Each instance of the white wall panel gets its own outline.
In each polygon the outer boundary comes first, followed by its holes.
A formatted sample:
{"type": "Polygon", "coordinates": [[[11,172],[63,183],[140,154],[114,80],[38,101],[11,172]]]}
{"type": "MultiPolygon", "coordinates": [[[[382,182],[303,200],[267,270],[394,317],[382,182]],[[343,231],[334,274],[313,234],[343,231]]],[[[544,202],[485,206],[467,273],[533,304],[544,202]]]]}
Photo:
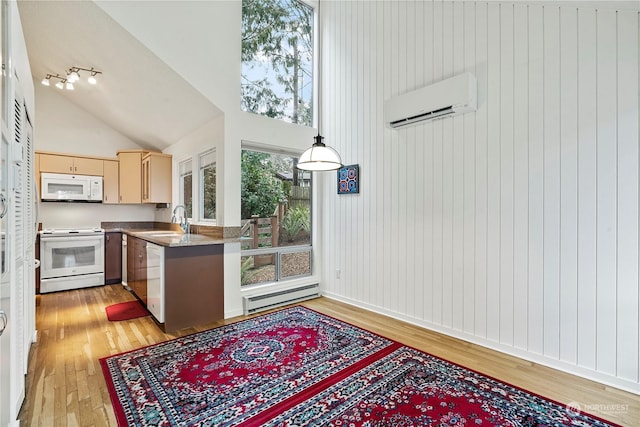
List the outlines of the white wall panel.
{"type": "Polygon", "coordinates": [[[560,196],[561,200],[560,211],[560,314],[559,359],[575,364],[577,360],[577,298],[578,292],[577,271],[577,230],[578,226],[577,209],[577,172],[578,134],[577,113],[578,109],[577,96],[578,91],[576,75],[578,75],[577,44],[577,9],[560,9],[560,137],[560,196]]]}
{"type": "MultiPolygon", "coordinates": [[[[453,120],[447,120],[439,123],[443,130],[442,141],[442,160],[443,164],[442,185],[442,312],[442,324],[448,328],[452,328],[452,301],[453,282],[453,175],[457,172],[453,160],[453,120]]],[[[453,2],[443,2],[442,7],[443,12],[442,19],[442,74],[443,78],[451,77],[453,73],[453,2]]]]}
{"type": "Polygon", "coordinates": [[[487,124],[488,107],[487,103],[488,75],[487,59],[488,55],[488,18],[488,8],[486,3],[478,3],[475,7],[475,18],[476,62],[475,69],[478,86],[478,108],[475,114],[476,158],[475,191],[475,246],[474,261],[475,278],[474,301],[474,336],[486,338],[486,319],[488,307],[487,300],[487,284],[488,274],[487,270],[488,228],[488,129],[487,124]]]}
{"type": "MultiPolygon", "coordinates": [[[[453,139],[452,143],[453,155],[452,175],[453,180],[452,221],[453,225],[452,236],[452,272],[451,295],[451,328],[459,331],[463,329],[463,316],[464,256],[463,248],[464,238],[464,135],[465,128],[463,116],[459,116],[452,121],[453,129],[453,139]]],[[[453,76],[465,72],[464,63],[464,27],[463,2],[452,3],[453,11],[452,23],[453,41],[453,76]]]]}
{"type": "Polygon", "coordinates": [[[596,370],[615,376],[617,355],[612,349],[616,348],[616,297],[617,289],[616,276],[617,254],[617,225],[615,208],[617,203],[617,154],[616,115],[617,106],[616,43],[616,12],[611,10],[598,10],[596,23],[597,87],[597,162],[596,166],[597,180],[596,196],[597,204],[597,286],[596,329],[597,337],[596,370]]]}
{"type": "Polygon", "coordinates": [[[359,163],[361,170],[361,194],[340,197],[335,194],[335,173],[321,176],[322,277],[325,294],[370,308],[446,333],[640,393],[639,317],[639,189],[638,12],[596,9],[589,3],[577,4],[414,1],[337,1],[323,3],[325,52],[322,131],[343,156],[344,164],[359,163]],[[478,107],[477,112],[393,131],[383,124],[384,100],[465,71],[473,72],[478,80],[478,107]]]}
{"type": "Polygon", "coordinates": [[[514,273],[514,260],[513,256],[514,242],[513,238],[514,226],[514,83],[514,12],[513,5],[500,5],[500,21],[499,25],[500,35],[500,85],[501,89],[499,102],[500,110],[500,236],[500,296],[499,300],[500,314],[500,342],[509,345],[513,345],[514,307],[513,303],[514,273]]]}
{"type": "Polygon", "coordinates": [[[559,261],[560,227],[559,215],[560,211],[560,86],[559,7],[548,6],[543,8],[543,42],[544,50],[543,93],[543,106],[544,110],[543,127],[544,175],[543,179],[544,197],[543,207],[544,219],[544,254],[544,320],[543,324],[544,342],[544,355],[555,358],[559,358],[559,285],[560,265],[559,261]]]}
{"type": "MultiPolygon", "coordinates": [[[[462,303],[459,311],[462,317],[462,329],[467,333],[474,334],[475,308],[475,264],[474,253],[476,242],[475,230],[476,208],[476,118],[472,115],[464,115],[464,143],[463,150],[464,162],[462,167],[463,179],[463,253],[460,259],[462,263],[462,303]]],[[[462,19],[464,24],[463,26],[464,60],[465,71],[476,74],[476,51],[475,28],[476,21],[475,6],[471,3],[465,3],[462,19]]]]}
{"type": "MultiPolygon", "coordinates": [[[[424,313],[422,319],[431,322],[433,318],[433,297],[434,245],[433,214],[434,210],[433,195],[434,182],[433,168],[420,167],[424,174],[424,184],[420,189],[423,193],[423,220],[425,228],[423,241],[424,257],[416,260],[418,264],[423,265],[423,283],[418,286],[424,287],[423,298],[424,313]]],[[[434,59],[434,29],[433,20],[435,15],[432,2],[425,2],[422,18],[424,31],[423,46],[424,53],[423,64],[423,77],[422,84],[428,84],[433,81],[434,59]]],[[[428,124],[420,127],[422,132],[422,143],[424,147],[424,157],[419,160],[432,159],[426,163],[432,163],[434,158],[433,146],[433,124],[428,124]]]]}
{"type": "Polygon", "coordinates": [[[639,310],[638,303],[638,243],[638,209],[639,173],[638,168],[639,148],[638,139],[639,135],[638,114],[639,110],[638,59],[639,52],[638,35],[638,13],[617,12],[617,95],[618,181],[618,191],[617,220],[618,224],[617,303],[617,370],[616,375],[629,380],[638,382],[639,378],[638,350],[640,322],[629,322],[625,319],[638,319],[639,310]]]}
{"type": "Polygon", "coordinates": [[[528,253],[529,181],[528,168],[529,156],[528,132],[529,128],[529,71],[528,9],[526,5],[515,5],[514,10],[514,26],[513,45],[519,47],[514,52],[514,88],[513,121],[514,165],[513,188],[514,205],[513,258],[513,344],[516,348],[527,349],[528,329],[527,311],[521,308],[527,306],[527,300],[529,280],[528,273],[528,253]]]}
{"type": "Polygon", "coordinates": [[[544,238],[544,220],[543,216],[544,202],[544,123],[543,92],[544,82],[543,9],[538,7],[529,7],[529,31],[528,35],[529,45],[529,101],[528,105],[529,127],[529,236],[529,278],[527,307],[528,315],[528,351],[537,354],[543,354],[544,296],[544,238]]]}
{"type": "MultiPolygon", "coordinates": [[[[428,171],[421,167],[421,162],[425,157],[428,148],[425,138],[425,127],[415,128],[416,148],[412,166],[416,173],[414,189],[415,204],[414,213],[415,230],[412,234],[414,239],[411,250],[415,252],[415,259],[420,261],[425,259],[426,255],[425,238],[426,225],[425,221],[426,215],[424,209],[426,186],[426,176],[428,171]]],[[[415,55],[413,85],[418,87],[424,84],[425,73],[425,53],[427,40],[425,35],[430,29],[422,25],[425,12],[425,3],[418,1],[413,12],[416,38],[415,49],[413,53],[415,55]]],[[[425,315],[424,306],[426,265],[422,262],[417,262],[409,266],[413,271],[414,288],[416,292],[414,296],[407,295],[412,302],[414,317],[423,319],[425,315]]]]}
{"type": "Polygon", "coordinates": [[[577,347],[578,365],[591,369],[596,368],[596,272],[597,246],[596,229],[596,184],[597,174],[596,125],[597,121],[596,46],[596,10],[578,9],[578,65],[580,72],[577,77],[578,85],[578,138],[579,142],[577,155],[578,171],[578,254],[577,276],[579,285],[577,299],[577,322],[578,326],[577,347]]]}
{"type": "Polygon", "coordinates": [[[487,78],[487,96],[486,100],[488,108],[487,127],[487,138],[488,196],[487,272],[487,339],[499,342],[500,326],[500,231],[501,227],[500,222],[500,141],[501,131],[500,127],[501,99],[500,64],[500,3],[488,3],[488,32],[487,39],[488,45],[487,78]]]}

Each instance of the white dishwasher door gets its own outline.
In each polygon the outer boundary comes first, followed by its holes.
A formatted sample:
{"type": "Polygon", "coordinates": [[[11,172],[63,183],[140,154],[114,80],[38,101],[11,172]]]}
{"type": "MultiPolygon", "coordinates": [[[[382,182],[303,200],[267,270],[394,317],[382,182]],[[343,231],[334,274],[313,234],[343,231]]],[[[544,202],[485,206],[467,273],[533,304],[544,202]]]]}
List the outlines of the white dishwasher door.
{"type": "Polygon", "coordinates": [[[147,308],[160,323],[164,323],[164,247],[147,242],[146,248],[147,260],[147,308]]]}

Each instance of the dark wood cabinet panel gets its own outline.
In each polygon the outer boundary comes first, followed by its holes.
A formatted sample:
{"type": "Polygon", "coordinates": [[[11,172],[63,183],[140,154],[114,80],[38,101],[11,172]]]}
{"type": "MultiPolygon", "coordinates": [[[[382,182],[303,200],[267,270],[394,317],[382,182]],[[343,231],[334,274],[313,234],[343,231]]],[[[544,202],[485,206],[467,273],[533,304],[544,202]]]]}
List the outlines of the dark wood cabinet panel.
{"type": "Polygon", "coordinates": [[[122,279],[122,233],[118,232],[106,232],[105,235],[105,283],[108,284],[120,283],[122,279]]]}
{"type": "Polygon", "coordinates": [[[136,239],[136,248],[137,258],[138,262],[136,272],[137,294],[142,301],[146,306],[147,303],[147,265],[146,258],[147,260],[146,249],[146,241],[140,239],[136,239]]]}
{"type": "Polygon", "coordinates": [[[127,279],[128,285],[136,295],[145,305],[147,304],[146,261],[146,241],[129,235],[127,242],[127,279]]]}
{"type": "Polygon", "coordinates": [[[224,245],[203,245],[190,247],[165,247],[165,331],[169,332],[204,324],[224,319],[224,245]]]}

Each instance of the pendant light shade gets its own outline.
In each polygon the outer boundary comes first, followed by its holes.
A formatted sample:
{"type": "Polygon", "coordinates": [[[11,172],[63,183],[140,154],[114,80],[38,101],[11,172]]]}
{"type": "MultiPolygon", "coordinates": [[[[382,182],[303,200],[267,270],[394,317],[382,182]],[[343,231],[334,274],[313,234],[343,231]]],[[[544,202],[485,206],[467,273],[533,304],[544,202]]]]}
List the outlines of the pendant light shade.
{"type": "Polygon", "coordinates": [[[315,143],[301,155],[297,164],[298,169],[313,171],[326,171],[339,169],[343,166],[340,156],[334,149],[325,145],[322,141],[325,138],[319,135],[314,137],[315,143]]]}

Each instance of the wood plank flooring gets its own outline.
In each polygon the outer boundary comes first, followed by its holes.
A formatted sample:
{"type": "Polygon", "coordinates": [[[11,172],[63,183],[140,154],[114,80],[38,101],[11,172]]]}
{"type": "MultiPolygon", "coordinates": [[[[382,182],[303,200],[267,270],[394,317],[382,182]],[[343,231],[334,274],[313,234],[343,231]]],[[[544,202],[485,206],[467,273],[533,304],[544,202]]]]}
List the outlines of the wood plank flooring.
{"type": "MultiPolygon", "coordinates": [[[[207,329],[244,318],[240,317],[170,334],[163,333],[149,317],[119,322],[108,322],[104,309],[107,305],[136,299],[119,284],[100,287],[41,295],[36,299],[38,340],[31,350],[25,402],[20,415],[21,426],[117,426],[98,359],[104,357],[207,329]]],[[[303,305],[414,347],[564,403],[577,402],[602,418],[627,426],[640,426],[640,397],[632,394],[512,357],[326,298],[320,298],[303,303],[303,305]]]]}

